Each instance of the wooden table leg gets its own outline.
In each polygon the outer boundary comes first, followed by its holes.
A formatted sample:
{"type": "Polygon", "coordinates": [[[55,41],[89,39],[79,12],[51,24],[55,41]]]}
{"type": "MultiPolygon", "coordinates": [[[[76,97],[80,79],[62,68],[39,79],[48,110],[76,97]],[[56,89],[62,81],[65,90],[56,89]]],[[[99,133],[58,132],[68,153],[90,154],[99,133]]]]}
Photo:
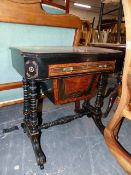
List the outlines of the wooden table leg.
{"type": "Polygon", "coordinates": [[[37,163],[40,167],[42,170],[44,167],[44,163],[46,162],[46,158],[42,150],[40,142],[41,132],[38,128],[39,127],[38,124],[37,106],[37,96],[38,98],[37,89],[37,85],[36,81],[32,80],[29,81],[29,85],[25,79],[24,81],[24,113],[25,117],[23,125],[25,131],[30,139],[32,143],[33,148],[36,158],[37,163]]]}

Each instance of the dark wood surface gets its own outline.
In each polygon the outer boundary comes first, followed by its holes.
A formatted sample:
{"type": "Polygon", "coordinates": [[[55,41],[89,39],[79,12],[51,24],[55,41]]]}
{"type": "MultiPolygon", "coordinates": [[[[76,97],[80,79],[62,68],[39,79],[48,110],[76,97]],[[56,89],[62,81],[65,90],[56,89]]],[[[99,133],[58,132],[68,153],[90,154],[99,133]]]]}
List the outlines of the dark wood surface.
{"type": "MultiPolygon", "coordinates": [[[[108,49],[104,48],[104,47],[100,48],[99,46],[99,44],[102,46],[101,42],[100,44],[99,42],[98,45],[99,48],[96,48],[92,46],[90,47],[84,47],[78,46],[74,47],[68,46],[39,46],[41,47],[37,46],[35,46],[29,47],[31,46],[19,47],[14,47],[14,49],[16,48],[18,50],[23,54],[25,53],[26,54],[32,54],[36,53],[38,54],[42,54],[49,53],[47,54],[61,53],[59,54],[65,53],[63,54],[70,53],[75,54],[75,53],[83,55],[84,53],[84,55],[87,54],[85,55],[94,54],[106,54],[111,53],[109,54],[113,53],[115,54],[117,53],[121,53],[118,51],[114,51],[114,49],[112,51],[111,46],[112,48],[116,47],[116,48],[120,48],[124,47],[125,49],[125,45],[119,45],[120,46],[116,45],[109,44],[105,45],[105,43],[103,46],[107,46],[108,49]]],[[[92,45],[91,43],[90,45],[92,45]]],[[[118,50],[120,49],[116,49],[118,50]]]]}
{"type": "Polygon", "coordinates": [[[119,50],[123,52],[121,57],[119,59],[119,63],[116,68],[118,71],[122,71],[124,59],[125,57],[126,44],[121,44],[117,43],[119,44],[111,43],[90,43],[89,46],[103,48],[117,50],[119,50]]]}
{"type": "Polygon", "coordinates": [[[12,54],[12,59],[13,65],[17,72],[28,79],[45,79],[50,77],[54,77],[72,75],[87,73],[96,72],[94,73],[107,72],[114,71],[115,66],[115,62],[119,62],[120,57],[122,56],[122,52],[120,51],[108,49],[91,47],[58,47],[30,47],[26,48],[11,48],[12,54]],[[51,69],[52,69],[56,71],[53,76],[53,74],[51,71],[51,69]]]}
{"type": "Polygon", "coordinates": [[[123,52],[109,49],[90,47],[29,47],[23,48],[11,48],[12,54],[12,59],[13,65],[17,72],[24,77],[29,80],[33,80],[42,81],[46,79],[53,79],[51,86],[48,91],[44,92],[51,101],[56,104],[62,104],[80,100],[85,99],[90,99],[95,93],[97,86],[98,80],[100,73],[107,73],[114,72],[116,67],[117,63],[123,52]]]}

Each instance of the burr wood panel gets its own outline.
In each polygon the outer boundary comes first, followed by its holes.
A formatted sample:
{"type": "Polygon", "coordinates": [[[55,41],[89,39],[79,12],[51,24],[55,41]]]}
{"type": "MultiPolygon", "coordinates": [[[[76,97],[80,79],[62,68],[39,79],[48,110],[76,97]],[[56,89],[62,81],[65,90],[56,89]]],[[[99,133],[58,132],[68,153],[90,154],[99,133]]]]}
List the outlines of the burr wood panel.
{"type": "Polygon", "coordinates": [[[51,90],[46,92],[45,95],[55,104],[62,104],[77,101],[75,100],[90,99],[94,94],[95,96],[95,93],[99,77],[99,75],[98,74],[92,75],[94,74],[89,74],[89,75],[73,77],[69,77],[58,79],[53,80],[53,86],[51,90]]]}

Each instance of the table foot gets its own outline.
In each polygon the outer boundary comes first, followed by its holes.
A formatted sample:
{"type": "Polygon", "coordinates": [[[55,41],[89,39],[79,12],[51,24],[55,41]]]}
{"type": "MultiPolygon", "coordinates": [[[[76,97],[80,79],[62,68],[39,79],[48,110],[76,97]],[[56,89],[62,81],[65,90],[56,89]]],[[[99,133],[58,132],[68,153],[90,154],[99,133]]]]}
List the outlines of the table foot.
{"type": "Polygon", "coordinates": [[[43,151],[42,150],[40,142],[40,131],[39,131],[36,133],[32,133],[31,134],[30,129],[27,123],[22,123],[21,126],[23,128],[24,134],[25,132],[30,139],[32,144],[32,145],[35,155],[38,166],[40,166],[40,169],[44,169],[44,165],[46,162],[46,157],[43,151]]]}
{"type": "Polygon", "coordinates": [[[35,134],[37,135],[33,135],[30,137],[32,144],[36,159],[38,166],[40,166],[40,169],[44,169],[44,165],[46,161],[46,159],[45,155],[42,150],[40,143],[40,138],[39,134],[35,134]]]}

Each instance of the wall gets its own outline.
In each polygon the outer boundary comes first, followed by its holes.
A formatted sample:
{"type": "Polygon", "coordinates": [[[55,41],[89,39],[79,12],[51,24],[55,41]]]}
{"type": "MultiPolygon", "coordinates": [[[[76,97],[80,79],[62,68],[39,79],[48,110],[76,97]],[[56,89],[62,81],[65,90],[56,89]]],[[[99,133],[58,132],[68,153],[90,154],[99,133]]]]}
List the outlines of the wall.
{"type": "MultiPolygon", "coordinates": [[[[5,23],[1,22],[0,25],[0,57],[2,61],[1,60],[0,77],[0,84],[10,83],[15,82],[21,81],[22,77],[17,73],[13,67],[12,62],[12,57],[10,47],[14,47],[33,46],[72,46],[74,38],[75,30],[76,29],[70,29],[55,27],[41,26],[29,25],[19,24],[9,23],[5,23]]],[[[15,89],[9,90],[0,91],[0,106],[4,104],[5,103],[11,102],[15,100],[21,100],[23,97],[23,91],[20,87],[19,89],[15,89]]],[[[56,8],[52,10],[56,13],[56,9],[60,15],[61,11],[62,10],[57,9],[56,8]]],[[[47,11],[49,8],[47,9],[47,5],[46,8],[47,11]]]]}

